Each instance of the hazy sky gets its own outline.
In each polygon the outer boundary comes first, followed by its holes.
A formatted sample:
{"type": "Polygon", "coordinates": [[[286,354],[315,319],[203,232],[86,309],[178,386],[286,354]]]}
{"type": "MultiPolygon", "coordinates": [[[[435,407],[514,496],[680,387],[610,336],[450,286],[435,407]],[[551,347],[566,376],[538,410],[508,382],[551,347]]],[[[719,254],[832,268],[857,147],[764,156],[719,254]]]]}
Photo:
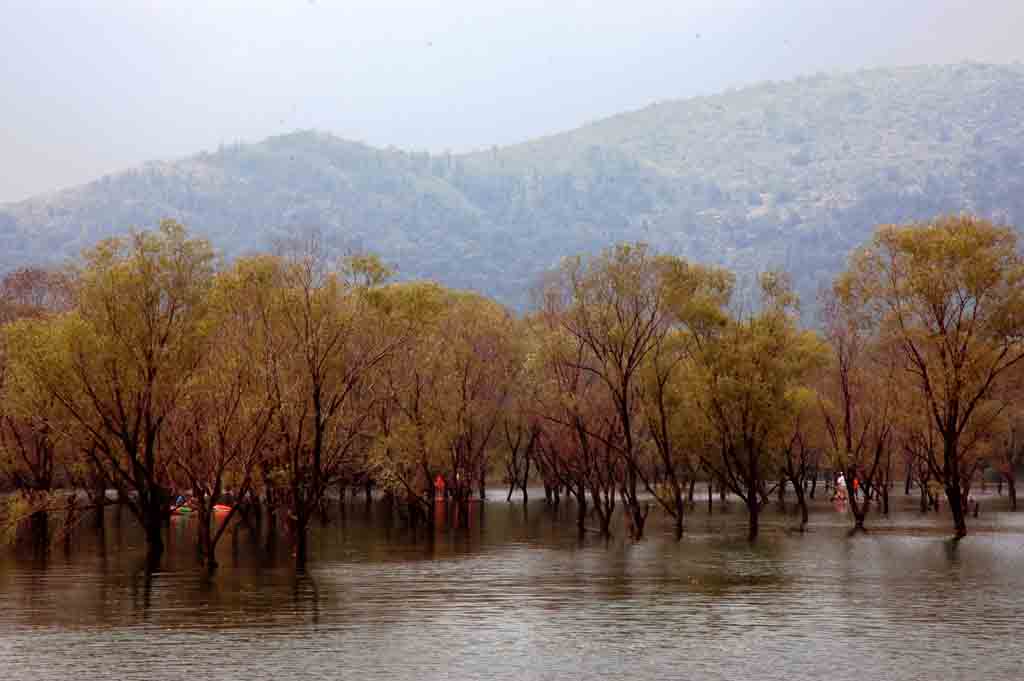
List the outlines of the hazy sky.
{"type": "Polygon", "coordinates": [[[82,182],[149,159],[179,157],[235,140],[251,141],[301,128],[316,128],[376,145],[455,151],[526,140],[660,100],[708,93],[766,79],[783,79],[806,73],[873,66],[970,60],[1004,62],[1024,59],[1024,3],[1019,0],[776,0],[764,2],[690,2],[679,0],[564,1],[448,0],[435,2],[291,0],[237,2],[93,0],[55,3],[48,0],[0,0],[0,202],[82,182]]]}

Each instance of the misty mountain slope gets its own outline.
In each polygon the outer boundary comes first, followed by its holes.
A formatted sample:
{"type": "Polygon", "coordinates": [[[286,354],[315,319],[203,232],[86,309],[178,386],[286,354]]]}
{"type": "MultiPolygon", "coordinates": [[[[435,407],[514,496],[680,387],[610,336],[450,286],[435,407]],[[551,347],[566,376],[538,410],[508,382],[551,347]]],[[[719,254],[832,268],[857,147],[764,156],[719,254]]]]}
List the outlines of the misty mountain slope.
{"type": "Polygon", "coordinates": [[[371,147],[315,132],[296,133],[169,162],[156,162],[73,189],[0,207],[1,267],[69,257],[105,236],[174,216],[211,240],[229,256],[270,247],[274,240],[311,226],[334,236],[340,247],[374,250],[398,266],[403,276],[433,278],[451,285],[477,289],[522,307],[538,273],[565,255],[595,250],[621,239],[643,239],[661,249],[750,272],[778,265],[792,271],[806,299],[841,266],[848,251],[869,236],[875,224],[969,210],[1021,225],[1024,214],[1024,69],[1014,66],[959,65],[870,71],[763,84],[714,96],[662,103],[523,144],[462,155],[414,153],[371,147]]]}

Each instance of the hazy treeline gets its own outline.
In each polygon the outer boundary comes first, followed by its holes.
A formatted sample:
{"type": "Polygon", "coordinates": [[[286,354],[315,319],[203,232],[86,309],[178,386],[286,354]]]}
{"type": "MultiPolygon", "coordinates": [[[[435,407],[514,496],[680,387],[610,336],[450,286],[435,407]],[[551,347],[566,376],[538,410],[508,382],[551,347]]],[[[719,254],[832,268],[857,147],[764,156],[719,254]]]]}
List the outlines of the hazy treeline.
{"type": "Polygon", "coordinates": [[[743,275],[782,265],[804,300],[804,323],[813,323],[817,289],[842,269],[844,256],[870,236],[873,226],[966,211],[1024,225],[1024,66],[959,64],[860,71],[755,85],[712,96],[663,102],[542,139],[466,154],[413,152],[373,147],[311,131],[286,134],[252,144],[231,145],[180,160],[154,162],[75,188],[0,207],[0,269],[27,263],[57,263],[132,225],[151,225],[171,216],[207,237],[228,257],[261,251],[307,225],[320,225],[328,234],[399,264],[403,273],[485,293],[523,313],[529,308],[529,289],[554,254],[595,253],[610,243],[642,239],[657,249],[724,265],[743,275]]]}
{"type": "Polygon", "coordinates": [[[879,228],[820,299],[820,325],[801,328],[798,299],[785,273],[762,274],[758,305],[738,303],[731,272],[655,252],[644,244],[620,244],[599,254],[566,259],[536,285],[532,312],[519,318],[491,299],[427,282],[396,282],[378,257],[357,255],[329,263],[315,237],[276,252],[222,263],[209,245],[170,220],[154,231],[103,241],[65,270],[23,269],[8,275],[0,285],[3,399],[0,403],[0,476],[10,490],[2,514],[11,534],[26,526],[44,535],[52,513],[71,523],[93,507],[100,523],[109,487],[145,528],[150,558],[159,559],[172,496],[187,491],[199,516],[199,553],[212,569],[215,544],[231,521],[268,517],[286,527],[300,568],[306,561],[308,529],[333,489],[379,488],[411,523],[433,523],[434,481],[440,476],[458,522],[467,522],[470,501],[494,472],[504,473],[512,491],[539,479],[554,503],[564,494],[576,501],[578,528],[607,534],[618,509],[632,538],[641,539],[651,509],[671,517],[682,536],[698,482],[738,496],[748,510],[750,539],[757,537],[759,514],[772,495],[792,487],[807,523],[806,495],[824,471],[844,473],[854,528],[863,528],[869,503],[887,513],[889,488],[897,476],[918,483],[923,509],[945,496],[957,538],[966,535],[970,492],[985,469],[1005,476],[1015,508],[1014,468],[1021,463],[1013,408],[1024,364],[1024,265],[1013,229],[968,216],[879,228]],[[233,502],[231,513],[215,515],[214,505],[233,502]]]}

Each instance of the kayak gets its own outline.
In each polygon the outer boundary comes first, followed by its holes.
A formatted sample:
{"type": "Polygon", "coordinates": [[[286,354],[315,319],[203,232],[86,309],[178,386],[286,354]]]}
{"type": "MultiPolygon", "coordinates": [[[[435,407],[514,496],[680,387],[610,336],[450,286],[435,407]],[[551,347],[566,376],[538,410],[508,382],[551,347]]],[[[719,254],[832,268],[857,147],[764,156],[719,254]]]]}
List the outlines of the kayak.
{"type": "MultiPolygon", "coordinates": [[[[172,513],[181,515],[193,513],[193,509],[187,505],[183,505],[173,509],[172,513]]],[[[219,513],[226,513],[232,510],[231,506],[220,504],[215,504],[212,511],[219,513]]]]}

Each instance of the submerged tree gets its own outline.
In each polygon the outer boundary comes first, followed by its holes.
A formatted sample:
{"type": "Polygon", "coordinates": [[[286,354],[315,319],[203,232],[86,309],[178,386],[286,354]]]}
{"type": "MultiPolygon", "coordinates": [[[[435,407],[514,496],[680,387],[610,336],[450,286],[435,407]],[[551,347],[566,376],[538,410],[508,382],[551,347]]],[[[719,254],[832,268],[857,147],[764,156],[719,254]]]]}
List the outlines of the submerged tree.
{"type": "Polygon", "coordinates": [[[559,504],[558,488],[563,488],[576,499],[578,534],[584,536],[589,509],[599,518],[599,534],[610,537],[617,492],[622,480],[622,469],[619,445],[620,429],[614,406],[600,378],[585,369],[582,360],[588,354],[584,340],[562,328],[564,298],[561,289],[547,288],[543,293],[543,310],[531,323],[531,346],[525,369],[533,386],[532,397],[535,413],[544,422],[537,452],[542,469],[549,477],[548,484],[554,486],[553,502],[559,504]]]}
{"type": "Polygon", "coordinates": [[[467,518],[469,497],[473,492],[473,484],[482,492],[488,471],[491,451],[496,445],[496,430],[510,405],[509,396],[519,372],[521,364],[515,337],[513,319],[502,306],[474,294],[457,294],[447,313],[442,317],[440,329],[443,349],[437,385],[441,392],[437,394],[433,412],[434,421],[447,431],[446,439],[449,456],[449,469],[454,475],[454,485],[449,489],[461,509],[460,517],[467,518]]]}
{"type": "Polygon", "coordinates": [[[852,256],[849,269],[839,280],[851,297],[864,301],[880,334],[900,352],[900,369],[910,375],[941,442],[941,454],[931,463],[932,473],[942,484],[953,516],[956,539],[967,535],[966,503],[973,463],[964,456],[964,437],[1017,365],[1024,359],[1024,260],[1019,253],[1016,231],[972,216],[955,216],[928,223],[881,226],[870,243],[852,256]]]}
{"type": "Polygon", "coordinates": [[[621,244],[589,259],[575,258],[565,261],[557,279],[552,282],[560,288],[564,302],[557,320],[563,331],[577,341],[583,352],[567,360],[576,363],[574,368],[598,379],[614,409],[618,439],[614,444],[621,457],[624,475],[618,489],[626,510],[631,536],[635,539],[642,537],[649,507],[641,502],[639,496],[643,483],[643,450],[640,433],[644,420],[640,412],[641,372],[653,351],[663,343],[671,328],[673,320],[669,288],[665,281],[667,271],[676,263],[671,258],[655,256],[645,244],[621,244]]]}
{"type": "Polygon", "coordinates": [[[1016,470],[1024,465],[1024,444],[1021,440],[1021,436],[1017,420],[1012,420],[1004,429],[1004,439],[1000,446],[995,446],[992,458],[992,464],[997,475],[1007,483],[1007,487],[1010,509],[1014,511],[1018,510],[1016,479],[1016,470]]]}
{"type": "Polygon", "coordinates": [[[250,303],[249,295],[265,272],[243,260],[232,269],[219,275],[210,297],[210,333],[203,362],[182,394],[176,408],[169,416],[162,443],[173,454],[170,475],[191,491],[193,509],[198,517],[198,546],[201,558],[211,572],[217,566],[214,549],[246,497],[258,481],[265,454],[270,445],[274,408],[266,373],[267,358],[259,354],[266,349],[259,341],[262,331],[258,309],[250,303]],[[214,514],[215,507],[221,503],[228,488],[232,491],[235,502],[228,513],[214,514]]]}
{"type": "Polygon", "coordinates": [[[321,510],[326,491],[349,472],[353,455],[364,443],[365,427],[373,412],[374,397],[369,384],[376,368],[411,336],[408,332],[391,328],[375,302],[373,291],[387,271],[376,259],[352,259],[333,269],[320,242],[314,238],[297,244],[282,257],[262,259],[257,265],[268,269],[262,289],[252,292],[252,300],[259,308],[262,329],[259,337],[274,418],[272,428],[278,454],[273,467],[285,482],[288,514],[297,567],[303,570],[308,556],[308,533],[313,516],[321,510]]]}
{"type": "MultiPolygon", "coordinates": [[[[7,376],[5,356],[0,354],[0,381],[3,391],[3,403],[0,412],[0,483],[14,491],[4,500],[7,527],[16,535],[18,527],[27,517],[36,543],[41,546],[48,542],[50,511],[60,506],[53,492],[59,475],[67,476],[72,467],[71,443],[59,404],[52,395],[20,382],[22,376],[16,373],[7,376]]],[[[36,268],[24,268],[8,274],[0,282],[0,321],[7,323],[20,319],[42,319],[65,312],[71,307],[73,296],[71,279],[64,273],[36,268]]]]}
{"type": "Polygon", "coordinates": [[[886,477],[887,466],[894,442],[894,422],[898,408],[897,399],[902,389],[893,359],[893,349],[882,344],[864,309],[863,301],[852,295],[850,289],[839,282],[824,299],[822,308],[825,338],[832,350],[830,362],[820,374],[820,411],[829,445],[830,458],[834,468],[842,471],[855,531],[863,531],[868,505],[867,497],[886,477]]]}
{"type": "Polygon", "coordinates": [[[700,461],[696,454],[704,443],[700,440],[699,411],[687,391],[689,359],[696,350],[700,337],[706,337],[727,323],[726,305],[732,295],[733,277],[726,271],[691,264],[681,260],[664,258],[659,262],[662,269],[657,285],[664,287],[672,328],[663,336],[657,338],[642,367],[638,393],[647,434],[655,453],[653,465],[639,468],[645,486],[661,507],[673,519],[676,538],[682,537],[686,502],[687,484],[695,484],[700,461]]]}
{"type": "Polygon", "coordinates": [[[794,395],[794,408],[790,414],[790,420],[781,445],[781,462],[780,499],[784,490],[783,486],[787,481],[792,484],[801,516],[800,530],[804,531],[809,521],[809,513],[806,488],[807,481],[818,473],[821,456],[821,438],[819,423],[815,408],[813,391],[806,389],[799,389],[794,395]]]}
{"type": "Polygon", "coordinates": [[[693,358],[694,398],[704,415],[715,454],[704,457],[705,466],[734,493],[742,499],[747,508],[749,519],[748,537],[752,540],[758,536],[760,515],[766,495],[767,476],[775,474],[783,467],[780,458],[792,434],[790,426],[807,403],[806,388],[812,374],[824,361],[824,348],[814,333],[800,330],[797,323],[796,299],[783,276],[771,272],[761,277],[763,310],[758,314],[734,320],[700,340],[693,358]]]}
{"type": "Polygon", "coordinates": [[[56,400],[80,434],[89,456],[144,527],[151,566],[163,552],[162,526],[167,506],[169,456],[158,444],[166,421],[200,365],[207,333],[207,294],[213,281],[214,255],[207,241],[189,238],[182,226],[172,221],[163,221],[158,231],[134,233],[128,237],[106,240],[87,253],[76,282],[76,309],[53,319],[20,321],[4,329],[10,371],[18,376],[19,383],[56,400]]]}
{"type": "Polygon", "coordinates": [[[492,451],[497,445],[498,428],[509,407],[508,399],[521,364],[515,341],[513,320],[504,308],[478,295],[447,290],[431,285],[403,285],[388,295],[403,295],[405,305],[415,305],[419,319],[416,342],[401,349],[385,367],[390,405],[387,419],[380,420],[386,431],[374,447],[375,474],[394,492],[402,496],[416,519],[424,516],[432,523],[432,482],[439,474],[446,482],[446,493],[455,501],[460,523],[467,522],[469,500],[475,490],[483,490],[492,451]]]}

